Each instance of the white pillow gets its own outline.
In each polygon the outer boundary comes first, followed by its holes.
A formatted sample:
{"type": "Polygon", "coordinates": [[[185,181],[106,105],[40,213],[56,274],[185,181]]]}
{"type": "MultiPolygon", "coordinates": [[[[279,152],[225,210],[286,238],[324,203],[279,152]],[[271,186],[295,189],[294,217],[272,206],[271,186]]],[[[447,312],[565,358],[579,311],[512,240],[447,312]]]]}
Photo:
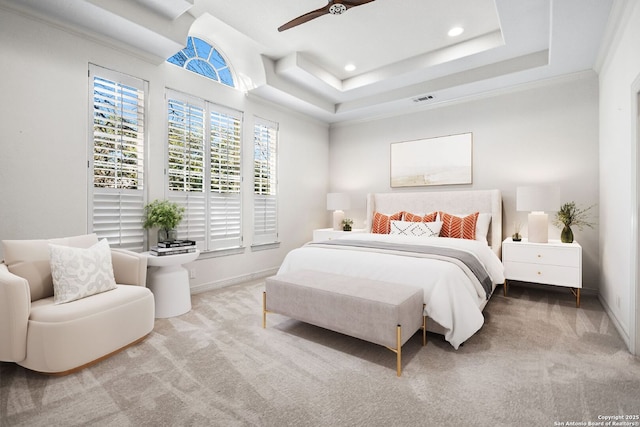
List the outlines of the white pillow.
{"type": "Polygon", "coordinates": [[[442,226],[442,221],[430,222],[419,222],[397,221],[391,221],[390,234],[427,237],[438,237],[442,226]]]}
{"type": "Polygon", "coordinates": [[[490,213],[479,213],[478,218],[476,224],[476,236],[475,240],[483,241],[488,244],[488,239],[487,239],[489,228],[491,222],[492,216],[490,213]]]}
{"type": "Polygon", "coordinates": [[[54,291],[54,304],[66,303],[99,293],[111,290],[116,288],[111,258],[111,252],[107,240],[103,239],[87,249],[49,244],[50,262],[54,291]]]}

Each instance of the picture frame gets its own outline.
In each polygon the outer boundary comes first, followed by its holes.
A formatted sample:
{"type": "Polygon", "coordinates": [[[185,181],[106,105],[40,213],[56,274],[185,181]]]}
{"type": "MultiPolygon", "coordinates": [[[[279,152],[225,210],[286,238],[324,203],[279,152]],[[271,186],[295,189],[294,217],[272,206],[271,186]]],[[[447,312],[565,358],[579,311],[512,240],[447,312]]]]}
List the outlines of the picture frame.
{"type": "Polygon", "coordinates": [[[410,141],[390,143],[390,184],[392,188],[401,187],[472,184],[472,155],[473,137],[472,132],[410,141]]]}

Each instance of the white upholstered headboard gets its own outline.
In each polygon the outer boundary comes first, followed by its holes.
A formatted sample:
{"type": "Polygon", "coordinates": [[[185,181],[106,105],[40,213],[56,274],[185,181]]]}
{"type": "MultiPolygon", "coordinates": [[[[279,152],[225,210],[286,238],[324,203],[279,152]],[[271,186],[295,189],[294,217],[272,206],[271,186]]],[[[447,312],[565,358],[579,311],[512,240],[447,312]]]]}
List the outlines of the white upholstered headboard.
{"type": "Polygon", "coordinates": [[[499,190],[474,190],[470,191],[426,192],[369,193],[367,197],[367,219],[366,226],[370,232],[374,212],[392,214],[402,210],[418,214],[436,211],[442,211],[453,214],[465,214],[477,212],[484,213],[490,213],[492,218],[487,238],[489,244],[495,253],[500,256],[502,237],[502,205],[501,194],[499,190]]]}

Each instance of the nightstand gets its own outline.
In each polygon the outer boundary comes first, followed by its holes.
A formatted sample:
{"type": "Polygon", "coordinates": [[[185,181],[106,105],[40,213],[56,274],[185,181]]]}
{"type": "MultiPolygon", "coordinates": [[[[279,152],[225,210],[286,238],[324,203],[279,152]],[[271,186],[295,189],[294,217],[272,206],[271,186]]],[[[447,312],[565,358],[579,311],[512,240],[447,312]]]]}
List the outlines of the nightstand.
{"type": "Polygon", "coordinates": [[[313,231],[313,240],[314,242],[330,240],[346,235],[356,233],[364,233],[367,231],[364,229],[352,229],[352,231],[335,230],[332,228],[326,228],[324,229],[317,229],[313,231]]]}
{"type": "Polygon", "coordinates": [[[512,280],[551,285],[569,288],[576,298],[576,307],[580,307],[580,291],[582,287],[582,248],[577,242],[569,243],[563,243],[558,240],[551,240],[547,243],[529,243],[526,238],[519,242],[515,242],[510,238],[503,240],[502,249],[502,259],[505,271],[505,297],[507,292],[507,280],[512,280]]]}

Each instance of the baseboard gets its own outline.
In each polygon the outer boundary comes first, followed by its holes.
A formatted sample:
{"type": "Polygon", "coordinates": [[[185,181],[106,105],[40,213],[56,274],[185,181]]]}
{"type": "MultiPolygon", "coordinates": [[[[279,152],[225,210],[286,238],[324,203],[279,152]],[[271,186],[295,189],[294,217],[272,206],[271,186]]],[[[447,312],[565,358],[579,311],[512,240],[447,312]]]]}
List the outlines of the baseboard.
{"type": "Polygon", "coordinates": [[[631,353],[634,354],[634,349],[631,348],[631,342],[629,334],[625,329],[614,313],[610,308],[607,302],[603,299],[601,295],[598,295],[598,299],[605,311],[609,318],[620,335],[625,344],[631,353]]]}
{"type": "Polygon", "coordinates": [[[277,273],[279,267],[274,267],[269,269],[255,272],[222,280],[200,284],[190,287],[191,294],[196,294],[208,291],[227,287],[250,281],[268,277],[277,273]]]}

